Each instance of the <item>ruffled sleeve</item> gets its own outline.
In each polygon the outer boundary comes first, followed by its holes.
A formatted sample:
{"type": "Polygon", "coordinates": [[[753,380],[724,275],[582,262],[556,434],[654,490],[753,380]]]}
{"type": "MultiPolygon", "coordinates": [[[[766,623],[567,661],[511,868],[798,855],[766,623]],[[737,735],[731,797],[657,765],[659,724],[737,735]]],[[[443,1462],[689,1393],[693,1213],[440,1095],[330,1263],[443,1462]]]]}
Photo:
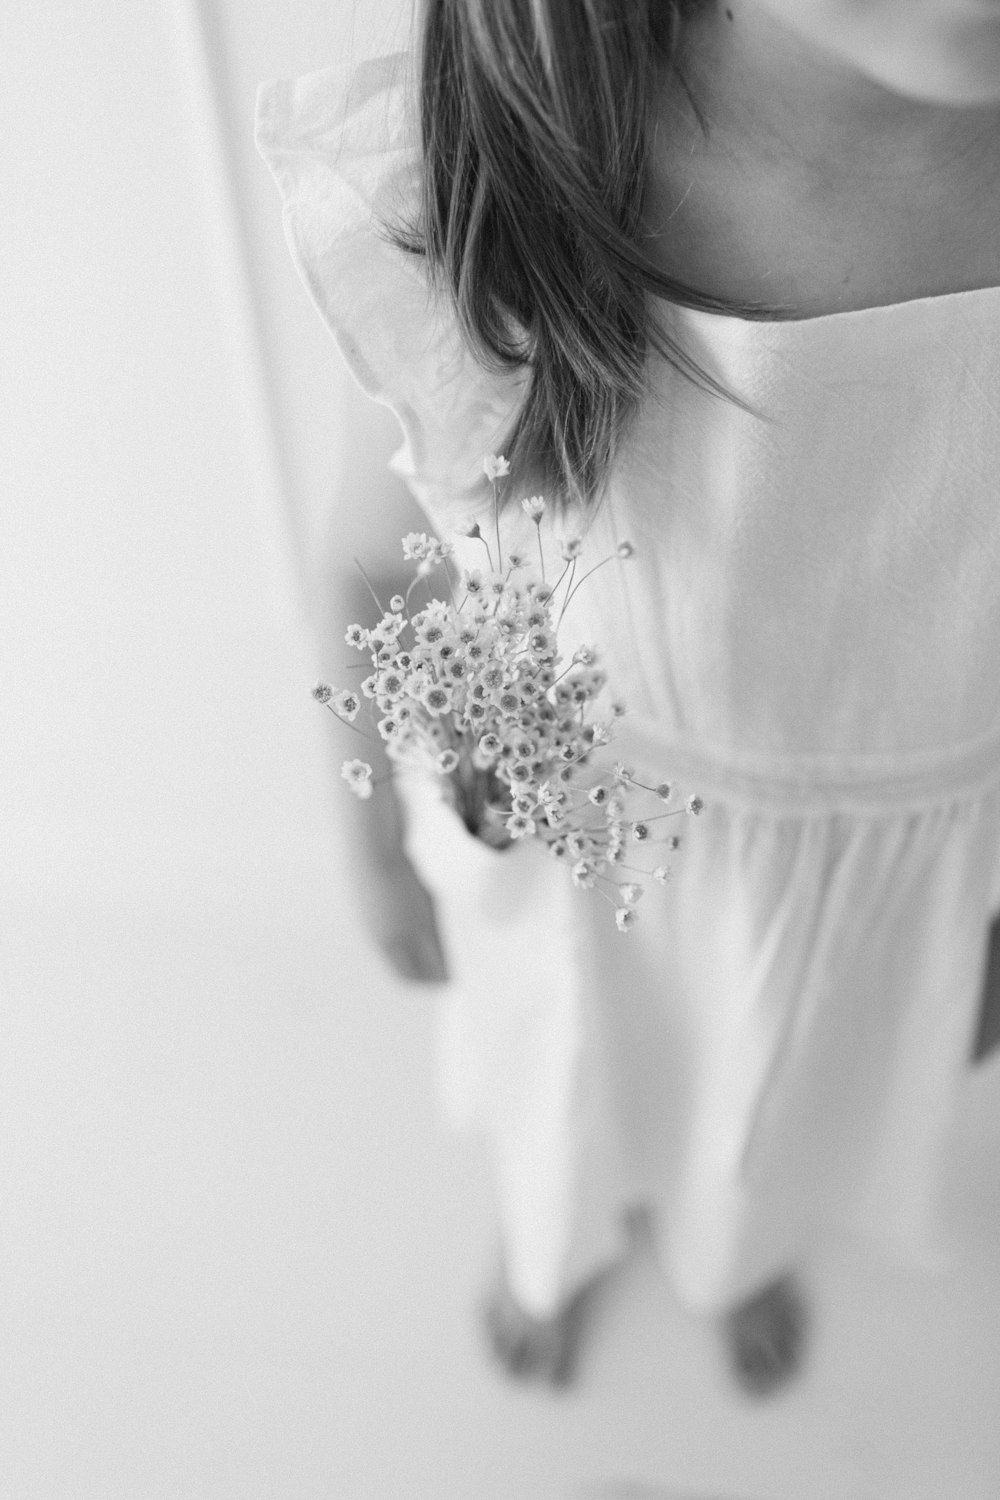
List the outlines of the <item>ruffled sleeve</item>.
{"type": "Polygon", "coordinates": [[[498,449],[515,413],[523,387],[523,376],[498,376],[483,370],[464,344],[453,312],[430,293],[423,258],[395,247],[388,232],[395,226],[411,227],[419,201],[420,155],[406,53],[366,61],[350,75],[335,67],[296,79],[261,84],[257,99],[256,142],[275,179],[282,199],[285,233],[295,264],[312,300],[364,391],[396,412],[405,441],[391,463],[435,520],[468,511],[483,495],[482,456],[498,449]]]}

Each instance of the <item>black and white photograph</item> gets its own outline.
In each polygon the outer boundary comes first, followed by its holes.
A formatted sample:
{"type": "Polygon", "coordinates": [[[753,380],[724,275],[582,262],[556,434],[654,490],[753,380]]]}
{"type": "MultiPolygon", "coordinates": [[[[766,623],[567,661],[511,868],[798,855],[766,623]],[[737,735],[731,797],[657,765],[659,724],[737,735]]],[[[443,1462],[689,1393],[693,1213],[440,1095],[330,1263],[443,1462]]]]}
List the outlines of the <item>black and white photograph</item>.
{"type": "Polygon", "coordinates": [[[10,4],[4,16],[0,584],[5,731],[0,737],[0,1500],[999,1500],[1000,1458],[1000,0],[219,0],[10,4]]]}

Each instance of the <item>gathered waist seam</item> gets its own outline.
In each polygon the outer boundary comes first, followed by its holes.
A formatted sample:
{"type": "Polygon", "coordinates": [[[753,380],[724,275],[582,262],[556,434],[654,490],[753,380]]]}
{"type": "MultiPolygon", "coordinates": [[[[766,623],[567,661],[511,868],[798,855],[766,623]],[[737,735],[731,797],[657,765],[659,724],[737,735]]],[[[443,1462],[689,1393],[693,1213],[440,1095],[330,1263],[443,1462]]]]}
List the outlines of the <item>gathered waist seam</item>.
{"type": "Polygon", "coordinates": [[[673,740],[650,720],[630,714],[617,724],[614,744],[621,759],[634,761],[657,780],[668,779],[704,797],[755,809],[805,816],[822,816],[840,812],[877,816],[922,811],[979,796],[1000,788],[1000,730],[953,747],[888,755],[835,755],[813,754],[766,757],[723,751],[673,740]]]}

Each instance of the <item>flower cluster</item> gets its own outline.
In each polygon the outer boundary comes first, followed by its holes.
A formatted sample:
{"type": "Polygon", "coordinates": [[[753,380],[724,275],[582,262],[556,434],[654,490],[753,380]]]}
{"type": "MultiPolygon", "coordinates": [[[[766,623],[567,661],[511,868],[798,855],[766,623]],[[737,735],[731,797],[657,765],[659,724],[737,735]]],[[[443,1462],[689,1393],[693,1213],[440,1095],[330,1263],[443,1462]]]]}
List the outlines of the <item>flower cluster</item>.
{"type": "MultiPolygon", "coordinates": [[[[353,725],[367,699],[374,705],[377,730],[393,763],[421,767],[444,778],[453,803],[470,831],[499,847],[529,838],[566,865],[575,886],[601,891],[614,906],[617,927],[625,933],[635,924],[644,875],[666,883],[670,867],[635,863],[649,847],[679,848],[680,836],[661,832],[664,820],[702,810],[697,796],[678,804],[670,784],[645,785],[623,763],[599,764],[624,708],[615,702],[600,712],[607,683],[595,649],[579,648],[566,663],[558,652],[558,625],[575,588],[582,543],[573,537],[560,544],[562,567],[554,583],[547,582],[540,528],[545,500],[535,495],[521,504],[537,528],[541,576],[529,572],[527,556],[513,548],[502,554],[498,526],[495,557],[474,519],[459,530],[484,543],[485,567],[454,574],[452,544],[414,532],[403,539],[403,557],[415,564],[415,576],[406,596],[395,595],[374,626],[350,625],[346,644],[368,655],[372,669],[357,692],[318,684],[313,695],[343,721],[353,725]],[[413,588],[435,568],[446,569],[452,597],[411,609],[413,588]],[[646,814],[635,806],[640,796],[651,806],[646,814]]],[[[354,794],[370,798],[375,778],[367,761],[345,761],[342,773],[354,794]]],[[[505,459],[490,454],[483,466],[493,485],[509,471],[505,459]]],[[[614,555],[630,558],[632,545],[621,542],[614,555]]]]}

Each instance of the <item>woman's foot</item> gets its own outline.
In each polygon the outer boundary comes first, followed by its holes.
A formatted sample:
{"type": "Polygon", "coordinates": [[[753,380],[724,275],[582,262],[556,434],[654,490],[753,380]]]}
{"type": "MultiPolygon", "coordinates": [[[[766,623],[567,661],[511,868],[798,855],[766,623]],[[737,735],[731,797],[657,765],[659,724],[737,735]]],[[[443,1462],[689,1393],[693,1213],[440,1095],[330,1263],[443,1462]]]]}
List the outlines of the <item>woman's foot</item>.
{"type": "Polygon", "coordinates": [[[556,1386],[568,1386],[575,1374],[580,1344],[589,1319],[591,1295],[595,1285],[593,1281],[576,1293],[555,1313],[548,1317],[534,1315],[522,1308],[514,1298],[502,1268],[482,1306],[482,1323],[489,1349],[495,1359],[512,1378],[536,1380],[556,1386]]]}
{"type": "Polygon", "coordinates": [[[807,1321],[805,1304],[796,1280],[789,1274],[776,1280],[728,1312],[723,1322],[735,1379],[752,1396],[766,1396],[778,1389],[793,1377],[800,1368],[804,1353],[807,1321]]]}

